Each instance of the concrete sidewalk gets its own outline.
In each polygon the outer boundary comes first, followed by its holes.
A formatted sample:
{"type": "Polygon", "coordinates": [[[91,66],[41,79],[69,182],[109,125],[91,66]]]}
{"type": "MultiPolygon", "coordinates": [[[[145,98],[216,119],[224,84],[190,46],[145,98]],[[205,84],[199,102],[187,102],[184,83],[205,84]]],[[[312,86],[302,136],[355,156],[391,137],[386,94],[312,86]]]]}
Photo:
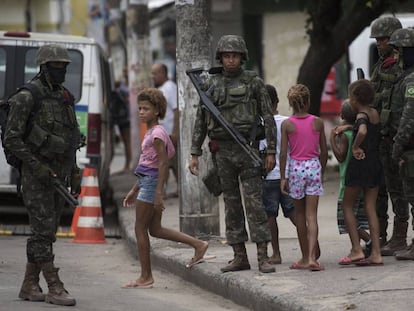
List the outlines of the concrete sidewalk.
{"type": "MultiPolygon", "coordinates": [[[[207,255],[213,255],[217,257],[188,269],[184,266],[194,254],[192,248],[177,243],[151,238],[152,256],[152,264],[177,275],[205,289],[215,293],[253,310],[267,311],[284,310],[345,310],[354,309],[367,311],[372,310],[412,310],[414,303],[412,299],[414,291],[414,261],[398,261],[391,257],[384,257],[384,267],[374,267],[338,266],[338,259],[348,254],[350,247],[348,235],[339,236],[336,223],[336,200],[338,184],[337,173],[331,169],[326,176],[325,187],[325,195],[320,199],[318,219],[319,223],[319,238],[322,254],[320,260],[326,270],[318,272],[290,270],[289,266],[301,257],[295,229],[288,220],[280,216],[278,220],[280,232],[280,246],[282,257],[282,265],[276,265],[276,273],[266,274],[260,273],[257,266],[256,245],[250,242],[246,245],[252,270],[222,274],[220,270],[233,256],[231,247],[226,244],[224,236],[223,203],[220,204],[220,218],[221,236],[210,240],[207,255]]],[[[135,176],[131,175],[112,176],[111,179],[118,208],[119,221],[123,237],[127,243],[132,254],[136,257],[136,242],[134,230],[135,209],[122,208],[122,199],[135,181],[135,176]]],[[[179,199],[170,199],[165,201],[166,209],[163,215],[163,226],[179,231],[179,199]]],[[[115,172],[122,160],[122,155],[116,155],[113,166],[115,172]]],[[[413,233],[410,225],[408,242],[412,239],[413,233]]],[[[164,286],[156,281],[154,286],[164,286]]],[[[269,256],[272,250],[269,244],[269,256]]]]}

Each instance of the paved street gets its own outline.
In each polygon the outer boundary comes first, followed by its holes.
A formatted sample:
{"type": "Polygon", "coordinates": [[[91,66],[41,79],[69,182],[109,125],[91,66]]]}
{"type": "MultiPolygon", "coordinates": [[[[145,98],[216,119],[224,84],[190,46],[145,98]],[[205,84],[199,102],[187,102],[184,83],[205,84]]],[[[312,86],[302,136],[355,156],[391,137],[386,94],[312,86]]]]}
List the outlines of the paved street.
{"type": "MultiPolygon", "coordinates": [[[[336,222],[336,201],[338,182],[337,173],[331,168],[326,175],[325,186],[325,195],[320,199],[319,212],[320,243],[322,252],[321,262],[327,270],[320,272],[290,270],[289,265],[300,257],[300,253],[295,230],[287,219],[279,218],[280,230],[280,241],[283,263],[276,266],[277,272],[272,274],[261,274],[257,269],[255,244],[247,243],[247,249],[252,270],[239,272],[222,274],[220,270],[232,256],[232,249],[225,244],[225,237],[211,240],[208,255],[213,255],[217,257],[190,270],[185,268],[185,263],[192,257],[193,252],[190,248],[176,243],[155,239],[151,239],[153,262],[157,265],[215,293],[222,295],[254,310],[264,311],[269,310],[338,310],[355,309],[367,311],[387,310],[412,310],[412,296],[414,292],[414,261],[397,261],[392,257],[384,257],[385,266],[381,267],[362,267],[350,266],[342,267],[337,264],[339,258],[348,254],[350,247],[349,236],[338,234],[336,222]]],[[[119,219],[121,227],[132,254],[135,254],[134,220],[134,209],[119,208],[119,219]]],[[[179,199],[166,200],[166,210],[163,215],[163,224],[167,227],[179,229],[179,199]]],[[[117,203],[121,202],[123,197],[135,179],[133,175],[112,176],[117,203]]],[[[223,207],[221,203],[221,235],[224,236],[223,207]]],[[[413,236],[412,228],[409,228],[409,242],[413,236]]]]}

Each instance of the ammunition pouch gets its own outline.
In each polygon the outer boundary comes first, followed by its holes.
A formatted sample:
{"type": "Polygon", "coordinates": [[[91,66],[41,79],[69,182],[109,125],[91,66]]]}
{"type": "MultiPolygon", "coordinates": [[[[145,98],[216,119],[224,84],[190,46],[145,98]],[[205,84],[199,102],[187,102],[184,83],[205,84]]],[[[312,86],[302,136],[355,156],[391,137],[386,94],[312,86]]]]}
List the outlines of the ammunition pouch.
{"type": "Polygon", "coordinates": [[[202,180],[209,192],[213,194],[214,196],[218,196],[222,193],[222,189],[220,179],[218,174],[218,170],[215,164],[213,166],[202,179],[202,180]]]}
{"type": "Polygon", "coordinates": [[[35,153],[39,153],[42,156],[48,158],[53,158],[57,154],[62,154],[66,151],[68,147],[68,143],[65,142],[63,138],[50,133],[42,128],[35,123],[32,129],[26,140],[27,143],[33,147],[35,153]]]}
{"type": "Polygon", "coordinates": [[[414,178],[414,150],[412,150],[404,152],[401,158],[405,161],[403,163],[400,167],[400,173],[401,177],[406,179],[409,178],[414,178]]]}

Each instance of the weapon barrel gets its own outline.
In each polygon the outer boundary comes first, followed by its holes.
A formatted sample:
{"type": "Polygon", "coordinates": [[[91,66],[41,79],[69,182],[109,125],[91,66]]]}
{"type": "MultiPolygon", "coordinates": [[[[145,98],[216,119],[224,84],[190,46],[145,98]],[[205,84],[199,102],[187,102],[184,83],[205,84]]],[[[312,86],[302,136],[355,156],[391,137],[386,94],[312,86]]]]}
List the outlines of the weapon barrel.
{"type": "Polygon", "coordinates": [[[79,203],[77,199],[70,194],[66,187],[64,187],[55,177],[53,180],[53,184],[56,190],[61,197],[73,208],[80,204],[79,203]]]}
{"type": "Polygon", "coordinates": [[[222,115],[215,105],[211,102],[210,98],[200,89],[201,81],[199,77],[199,73],[203,70],[201,68],[187,70],[186,72],[200,97],[201,101],[204,106],[214,117],[219,123],[232,137],[242,148],[251,158],[257,167],[263,166],[263,161],[252,149],[245,138],[234,128],[232,124],[227,121],[222,115]]]}

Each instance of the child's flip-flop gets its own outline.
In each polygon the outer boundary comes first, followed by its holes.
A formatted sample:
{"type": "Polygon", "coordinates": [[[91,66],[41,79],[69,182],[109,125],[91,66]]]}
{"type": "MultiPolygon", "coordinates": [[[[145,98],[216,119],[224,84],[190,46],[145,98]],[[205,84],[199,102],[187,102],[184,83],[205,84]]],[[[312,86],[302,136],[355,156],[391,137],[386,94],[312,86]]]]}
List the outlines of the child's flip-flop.
{"type": "Polygon", "coordinates": [[[211,255],[209,256],[205,256],[202,258],[195,260],[193,257],[190,262],[186,264],[186,268],[190,268],[197,264],[201,263],[207,260],[216,258],[216,256],[215,255],[211,255]]]}
{"type": "Polygon", "coordinates": [[[148,289],[153,288],[153,283],[147,284],[137,284],[137,282],[135,281],[131,281],[126,284],[122,286],[121,287],[121,288],[126,289],[148,289]]]}
{"type": "Polygon", "coordinates": [[[361,258],[353,259],[348,255],[348,256],[343,257],[339,260],[338,264],[341,265],[350,265],[355,264],[355,263],[360,261],[365,258],[361,258]]]}
{"type": "Polygon", "coordinates": [[[360,266],[382,266],[385,264],[382,262],[378,263],[372,262],[369,258],[365,258],[360,260],[356,262],[355,261],[355,265],[360,266]]]}
{"type": "Polygon", "coordinates": [[[313,271],[322,271],[326,269],[319,263],[316,264],[312,264],[308,266],[308,270],[313,271]]]}
{"type": "Polygon", "coordinates": [[[299,263],[300,262],[294,262],[289,268],[289,269],[298,270],[306,270],[307,268],[299,263]]]}

